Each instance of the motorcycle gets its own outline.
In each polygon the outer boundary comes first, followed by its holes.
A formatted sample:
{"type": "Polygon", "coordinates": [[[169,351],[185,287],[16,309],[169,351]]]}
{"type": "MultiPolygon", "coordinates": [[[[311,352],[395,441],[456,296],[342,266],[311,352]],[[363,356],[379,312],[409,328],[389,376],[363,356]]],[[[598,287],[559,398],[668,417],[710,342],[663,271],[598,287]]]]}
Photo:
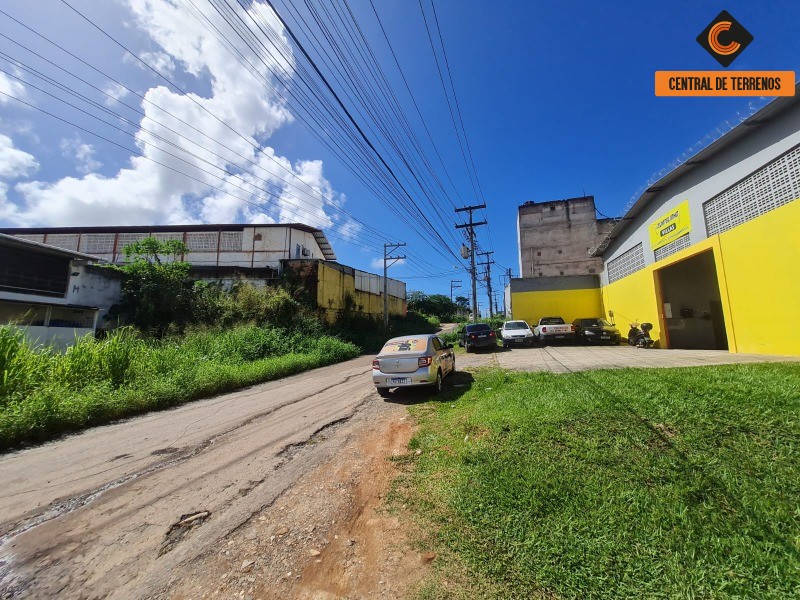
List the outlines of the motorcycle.
{"type": "Polygon", "coordinates": [[[637,323],[631,323],[628,335],[628,341],[629,345],[642,348],[649,348],[653,346],[654,342],[649,333],[654,326],[650,323],[642,323],[641,326],[637,323]]]}

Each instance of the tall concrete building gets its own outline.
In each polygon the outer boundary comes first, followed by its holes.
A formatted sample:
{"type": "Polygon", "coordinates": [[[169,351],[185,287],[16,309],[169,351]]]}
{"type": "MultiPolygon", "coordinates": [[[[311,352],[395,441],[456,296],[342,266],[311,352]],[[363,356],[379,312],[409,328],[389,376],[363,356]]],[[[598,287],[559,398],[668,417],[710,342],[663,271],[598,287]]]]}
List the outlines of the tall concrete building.
{"type": "Polygon", "coordinates": [[[590,248],[594,248],[612,229],[616,221],[612,219],[597,219],[593,195],[553,201],[523,203],[518,210],[518,239],[520,271],[520,278],[599,274],[603,265],[602,258],[588,255],[590,248]]]}

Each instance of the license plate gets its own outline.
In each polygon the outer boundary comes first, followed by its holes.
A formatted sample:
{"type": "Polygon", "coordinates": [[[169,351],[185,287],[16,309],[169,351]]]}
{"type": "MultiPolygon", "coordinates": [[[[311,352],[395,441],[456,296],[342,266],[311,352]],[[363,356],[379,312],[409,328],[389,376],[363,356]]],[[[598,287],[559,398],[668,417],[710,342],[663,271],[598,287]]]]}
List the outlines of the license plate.
{"type": "Polygon", "coordinates": [[[601,339],[610,339],[610,336],[608,335],[603,335],[602,334],[601,339]]]}
{"type": "Polygon", "coordinates": [[[487,337],[486,335],[477,335],[478,339],[483,339],[487,337]]]}
{"type": "Polygon", "coordinates": [[[407,377],[398,377],[394,378],[390,378],[388,382],[391,384],[399,385],[402,384],[407,384],[411,383],[411,378],[407,377]]]}

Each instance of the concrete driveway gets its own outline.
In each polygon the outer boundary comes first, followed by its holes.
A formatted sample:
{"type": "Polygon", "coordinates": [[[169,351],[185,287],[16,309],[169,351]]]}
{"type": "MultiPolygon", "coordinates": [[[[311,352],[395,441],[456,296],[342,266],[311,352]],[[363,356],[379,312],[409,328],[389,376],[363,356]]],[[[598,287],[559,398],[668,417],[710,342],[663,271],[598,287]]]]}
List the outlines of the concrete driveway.
{"type": "Polygon", "coordinates": [[[798,361],[800,357],[793,357],[772,355],[732,354],[726,351],[710,350],[675,350],[641,349],[628,346],[584,346],[559,345],[546,347],[518,348],[503,350],[499,346],[495,352],[484,351],[471,354],[461,353],[456,357],[458,369],[489,366],[496,366],[515,371],[549,371],[559,373],[587,370],[632,367],[681,367],[749,363],[798,361]]]}

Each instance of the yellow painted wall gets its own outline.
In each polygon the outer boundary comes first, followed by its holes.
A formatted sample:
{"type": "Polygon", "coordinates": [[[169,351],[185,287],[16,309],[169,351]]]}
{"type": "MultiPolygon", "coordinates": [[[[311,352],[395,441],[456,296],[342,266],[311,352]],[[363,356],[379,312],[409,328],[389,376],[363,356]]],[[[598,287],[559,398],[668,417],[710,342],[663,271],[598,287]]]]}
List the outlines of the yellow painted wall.
{"type": "MultiPolygon", "coordinates": [[[[351,296],[355,303],[355,311],[375,317],[383,315],[383,296],[355,289],[355,280],[354,276],[329,266],[321,262],[318,267],[317,298],[317,304],[319,308],[324,309],[326,318],[329,322],[333,322],[345,305],[345,299],[347,295],[351,296]]],[[[407,312],[405,299],[389,296],[389,315],[403,315],[407,312]]]]}
{"type": "Polygon", "coordinates": [[[730,352],[790,355],[800,355],[800,337],[788,321],[800,305],[800,280],[796,271],[800,265],[800,202],[794,201],[726,232],[706,239],[601,289],[604,310],[614,312],[614,320],[624,335],[630,322],[651,322],[655,326],[650,335],[664,347],[658,292],[658,270],[710,249],[714,255],[730,352]]]}
{"type": "Polygon", "coordinates": [[[603,305],[606,311],[606,317],[613,321],[624,338],[628,335],[629,324],[634,323],[650,322],[654,326],[650,334],[657,347],[664,347],[663,341],[660,340],[662,327],[657,306],[653,269],[646,268],[606,286],[601,289],[603,305]],[[613,318],[609,313],[613,311],[613,318]]]}
{"type": "Polygon", "coordinates": [[[596,288],[585,289],[554,291],[543,291],[513,292],[511,297],[513,319],[525,320],[532,327],[540,318],[548,316],[560,316],[568,323],[577,318],[586,317],[597,317],[603,315],[600,290],[596,288]]]}
{"type": "Polygon", "coordinates": [[[717,260],[717,271],[724,269],[728,292],[720,286],[724,304],[727,298],[738,352],[767,354],[800,355],[800,334],[794,322],[800,303],[800,200],[796,200],[718,236],[723,265],[717,260]]]}

